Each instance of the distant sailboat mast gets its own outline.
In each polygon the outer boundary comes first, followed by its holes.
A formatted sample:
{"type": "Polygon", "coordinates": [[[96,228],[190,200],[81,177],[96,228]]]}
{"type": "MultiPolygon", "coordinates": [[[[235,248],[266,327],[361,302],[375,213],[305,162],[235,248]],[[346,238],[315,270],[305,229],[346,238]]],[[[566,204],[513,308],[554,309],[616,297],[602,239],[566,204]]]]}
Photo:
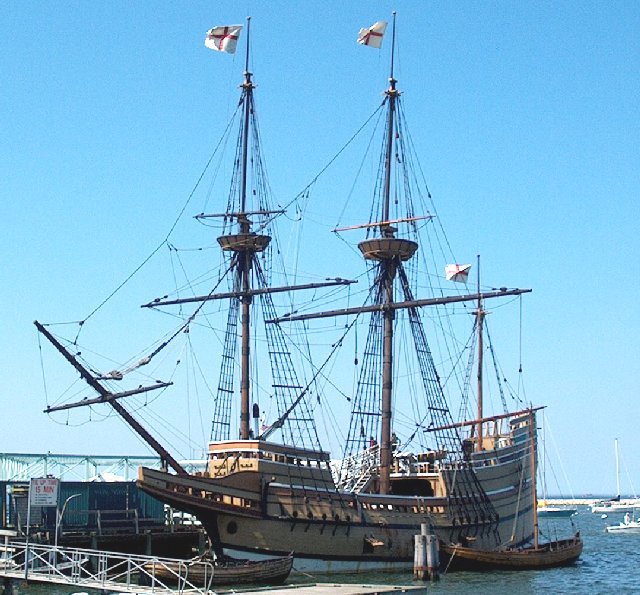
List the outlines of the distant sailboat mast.
{"type": "Polygon", "coordinates": [[[477,310],[476,310],[478,350],[477,373],[477,438],[476,451],[480,451],[484,450],[483,441],[483,419],[484,415],[483,394],[483,354],[484,350],[483,335],[484,321],[486,314],[483,308],[482,294],[480,288],[480,257],[478,254],[477,259],[477,310]]]}
{"type": "Polygon", "coordinates": [[[539,544],[539,524],[537,498],[537,456],[536,435],[537,429],[535,423],[534,409],[529,409],[529,416],[530,457],[531,471],[531,489],[533,509],[534,546],[534,549],[538,550],[539,544]]]}
{"type": "Polygon", "coordinates": [[[621,496],[620,483],[620,478],[619,457],[618,440],[616,437],[614,442],[615,448],[616,472],[616,499],[619,500],[621,496]]]}

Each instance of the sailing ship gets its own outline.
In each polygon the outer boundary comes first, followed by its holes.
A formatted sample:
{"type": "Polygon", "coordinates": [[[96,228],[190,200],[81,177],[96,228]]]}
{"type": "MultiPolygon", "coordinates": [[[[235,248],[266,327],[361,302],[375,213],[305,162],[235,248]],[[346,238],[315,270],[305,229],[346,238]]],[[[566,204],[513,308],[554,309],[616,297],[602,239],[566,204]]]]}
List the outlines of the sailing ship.
{"type": "MultiPolygon", "coordinates": [[[[197,305],[171,338],[189,330],[206,305],[224,300],[229,304],[206,468],[189,472],[119,400],[169,386],[169,381],[117,392],[110,386],[127,376],[119,370],[100,374],[84,364],[46,325],[36,322],[37,328],[63,355],[99,396],[82,402],[46,408],[48,413],[70,407],[108,403],[161,457],[163,469],[139,468],[138,487],[174,508],[195,515],[207,531],[216,554],[260,558],[294,555],[294,571],[328,572],[406,569],[412,567],[414,537],[425,523],[441,542],[485,553],[534,542],[535,474],[530,463],[536,451],[535,407],[524,404],[510,412],[503,397],[503,413],[487,415],[483,402],[486,301],[524,294],[530,289],[482,289],[479,280],[476,292],[418,296],[418,264],[424,262],[420,234],[435,218],[423,209],[429,190],[414,190],[418,178],[407,171],[414,159],[394,70],[395,16],[392,33],[389,85],[379,108],[382,122],[382,155],[368,223],[348,228],[349,233],[367,233],[357,245],[372,280],[363,304],[334,310],[278,315],[273,296],[296,292],[347,289],[355,282],[338,277],[318,283],[274,286],[266,272],[272,257],[274,223],[282,212],[266,201],[254,96],[253,74],[249,70],[249,42],[246,50],[244,78],[241,89],[238,143],[227,209],[220,213],[198,215],[199,220],[220,219],[225,231],[216,239],[225,257],[229,292],[218,291],[219,282],[206,295],[157,299],[144,305],[153,309],[197,305]],[[363,357],[356,360],[358,382],[353,395],[347,396],[352,410],[342,452],[332,455],[322,446],[314,419],[328,365],[346,338],[335,341],[324,364],[311,366],[307,376],[298,375],[294,365],[293,333],[284,329],[297,325],[307,327],[320,319],[346,319],[345,336],[369,318],[363,357]],[[472,304],[473,352],[477,352],[477,404],[470,406],[466,380],[458,416],[453,413],[442,374],[438,372],[428,340],[424,311],[472,304]],[[259,314],[265,322],[269,371],[257,380],[254,322],[259,314]],[[263,412],[256,402],[257,385],[267,386],[270,402],[277,403],[277,418],[262,423],[263,412]],[[411,410],[400,397],[412,400],[415,419],[399,447],[395,432],[411,410]],[[409,341],[413,345],[414,369],[405,371],[398,350],[409,341]],[[235,397],[239,397],[239,428],[232,423],[235,397]],[[408,331],[398,336],[401,322],[408,331]],[[401,390],[403,377],[409,386],[401,390]]],[[[361,34],[361,43],[373,46],[385,31],[381,22],[361,34]]]]}

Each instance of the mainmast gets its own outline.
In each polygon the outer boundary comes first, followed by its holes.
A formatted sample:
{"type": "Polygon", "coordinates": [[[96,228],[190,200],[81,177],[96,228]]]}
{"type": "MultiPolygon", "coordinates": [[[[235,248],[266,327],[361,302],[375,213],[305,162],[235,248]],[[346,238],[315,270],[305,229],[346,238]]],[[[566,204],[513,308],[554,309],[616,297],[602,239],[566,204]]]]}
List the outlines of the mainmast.
{"type": "MultiPolygon", "coordinates": [[[[380,493],[385,494],[390,491],[391,443],[391,413],[393,389],[393,326],[395,315],[394,310],[386,310],[383,315],[384,324],[383,355],[383,380],[382,385],[380,471],[380,493]]],[[[390,86],[386,93],[389,100],[389,106],[387,128],[387,150],[385,158],[385,177],[382,221],[389,221],[389,215],[391,167],[393,151],[393,134],[397,94],[395,86],[396,82],[393,71],[394,63],[395,35],[395,13],[393,22],[390,76],[389,80],[390,86]]],[[[396,273],[397,254],[390,254],[382,266],[384,275],[381,281],[384,285],[384,304],[394,303],[393,284],[396,273]]],[[[386,225],[380,229],[382,236],[390,239],[394,237],[394,230],[390,225],[386,225]]]]}
{"type": "Polygon", "coordinates": [[[392,158],[394,154],[394,135],[396,104],[399,94],[396,88],[396,81],[394,77],[395,13],[393,19],[391,62],[389,82],[390,86],[385,93],[388,101],[385,165],[381,220],[379,227],[380,237],[361,241],[358,246],[365,259],[379,261],[377,281],[383,308],[382,385],[380,444],[379,490],[383,495],[390,492],[391,446],[391,427],[393,384],[393,328],[395,317],[395,310],[391,306],[394,302],[394,283],[399,263],[410,259],[418,248],[418,243],[395,237],[396,229],[389,222],[392,164],[392,158]]]}

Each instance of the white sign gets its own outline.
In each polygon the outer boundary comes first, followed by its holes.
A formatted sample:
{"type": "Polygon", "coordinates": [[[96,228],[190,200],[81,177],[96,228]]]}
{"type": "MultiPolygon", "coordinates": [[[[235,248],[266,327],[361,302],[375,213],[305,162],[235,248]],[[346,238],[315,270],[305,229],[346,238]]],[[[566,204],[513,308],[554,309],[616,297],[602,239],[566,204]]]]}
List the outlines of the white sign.
{"type": "Polygon", "coordinates": [[[31,478],[30,489],[30,504],[33,506],[57,506],[58,500],[58,478],[31,478]]]}

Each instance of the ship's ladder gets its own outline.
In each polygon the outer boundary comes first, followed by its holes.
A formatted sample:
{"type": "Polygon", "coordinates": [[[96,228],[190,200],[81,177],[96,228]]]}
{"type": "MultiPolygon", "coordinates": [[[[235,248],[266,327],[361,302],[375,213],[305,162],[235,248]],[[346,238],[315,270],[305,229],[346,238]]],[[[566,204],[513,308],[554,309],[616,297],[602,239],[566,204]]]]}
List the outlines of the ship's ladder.
{"type": "Polygon", "coordinates": [[[345,459],[341,468],[341,475],[337,483],[339,489],[355,493],[361,492],[368,484],[372,476],[376,474],[379,463],[379,446],[375,445],[368,449],[359,452],[345,459]]]}

